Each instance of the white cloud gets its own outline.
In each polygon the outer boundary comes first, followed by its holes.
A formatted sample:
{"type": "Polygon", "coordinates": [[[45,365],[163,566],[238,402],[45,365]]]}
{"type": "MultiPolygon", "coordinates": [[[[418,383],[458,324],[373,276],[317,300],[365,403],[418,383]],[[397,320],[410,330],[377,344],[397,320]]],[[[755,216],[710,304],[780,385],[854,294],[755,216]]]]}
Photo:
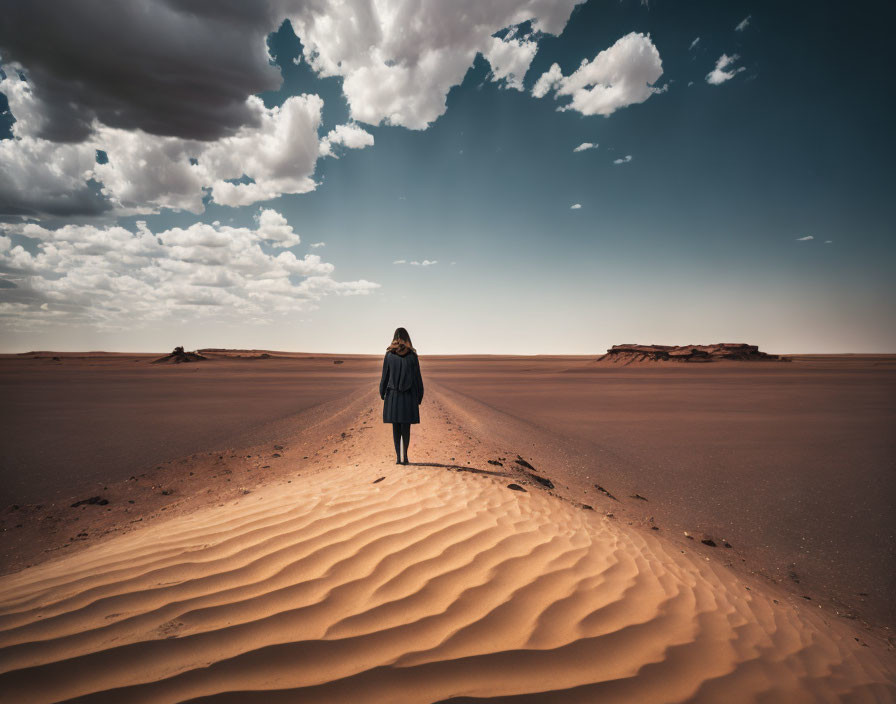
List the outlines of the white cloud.
{"type": "Polygon", "coordinates": [[[833,240],[827,240],[823,243],[828,244],[834,243],[833,242],[833,240]]]}
{"type": "Polygon", "coordinates": [[[718,85],[729,80],[739,73],[745,70],[744,66],[731,70],[724,70],[740,58],[737,54],[730,56],[723,54],[717,61],[715,67],[706,77],[706,81],[712,85],[718,85]]]}
{"type": "MultiPolygon", "coordinates": [[[[138,129],[126,130],[97,124],[88,140],[77,144],[60,144],[30,135],[29,120],[35,119],[36,99],[15,72],[7,72],[8,78],[0,82],[0,90],[14,96],[16,122],[13,126],[13,139],[0,141],[0,160],[5,164],[0,177],[0,207],[27,214],[96,214],[111,208],[115,215],[155,213],[164,208],[200,213],[204,210],[203,199],[208,188],[215,203],[239,207],[285,194],[310,192],[317,186],[312,178],[319,152],[318,131],[323,101],[316,95],[291,96],[280,106],[265,108],[260,98],[248,97],[246,109],[255,116],[256,125],[241,127],[232,135],[209,142],[151,135],[138,129]],[[88,179],[95,179],[106,202],[88,187],[88,179]],[[96,163],[96,150],[105,151],[108,163],[96,163]],[[231,182],[244,177],[245,183],[231,182]]],[[[353,132],[340,137],[358,143],[359,137],[353,132]]]]}
{"type": "Polygon", "coordinates": [[[751,15],[748,15],[735,27],[735,31],[742,32],[748,27],[750,23],[751,15]]]}
{"type": "Polygon", "coordinates": [[[600,53],[591,61],[583,61],[579,68],[569,76],[564,77],[558,64],[553,64],[549,70],[540,77],[533,88],[533,96],[542,97],[553,90],[556,97],[569,96],[572,101],[559,110],[575,110],[585,115],[610,115],[618,109],[646,101],[652,95],[664,89],[652,86],[663,74],[660,54],[647,35],[633,32],[622,37],[613,45],[600,53]]]}
{"type": "Polygon", "coordinates": [[[327,244],[324,242],[318,242],[314,243],[311,243],[309,246],[312,248],[318,248],[323,247],[327,244]]]}
{"type": "Polygon", "coordinates": [[[118,226],[68,225],[52,230],[33,223],[8,227],[16,232],[39,240],[34,254],[20,245],[0,251],[0,268],[16,276],[17,291],[32,301],[15,314],[22,324],[39,324],[43,312],[61,313],[61,322],[87,322],[106,327],[129,326],[136,320],[182,319],[201,316],[234,321],[249,315],[263,317],[316,307],[314,303],[327,294],[348,295],[369,293],[380,285],[366,280],[343,282],[332,279],[334,266],[309,253],[300,259],[290,250],[269,255],[264,247],[285,247],[297,244],[299,239],[281,213],[265,209],[258,214],[256,229],[203,223],[152,233],[144,222],[138,222],[133,230],[118,226]]]}
{"type": "Polygon", "coordinates": [[[422,261],[409,261],[410,265],[428,267],[436,264],[439,262],[436,260],[429,260],[425,259],[422,261]]]}
{"type": "Polygon", "coordinates": [[[262,209],[256,217],[259,235],[263,239],[272,242],[274,247],[284,248],[298,245],[301,241],[299,236],[295,233],[284,216],[273,209],[262,209]]]}
{"type": "Polygon", "coordinates": [[[336,156],[331,148],[335,145],[342,145],[350,149],[360,149],[374,145],[374,136],[362,128],[354,124],[347,124],[343,125],[338,125],[332,130],[320,141],[319,152],[320,156],[336,156]]]}
{"type": "Polygon", "coordinates": [[[689,51],[692,50],[698,45],[700,41],[700,37],[698,36],[693,40],[689,46],[689,51]]]}
{"type": "Polygon", "coordinates": [[[323,101],[317,95],[301,95],[288,98],[280,107],[265,108],[259,98],[252,96],[246,101],[255,103],[259,124],[257,128],[242,128],[236,135],[219,140],[197,155],[198,167],[207,174],[202,181],[211,182],[213,200],[224,205],[240,206],[274,198],[282,194],[306,193],[317,187],[312,178],[319,150],[317,133],[320,124],[323,101]],[[244,175],[252,179],[255,183],[238,184],[228,183],[227,179],[237,179],[244,175]]]}
{"type": "Polygon", "coordinates": [[[796,241],[807,241],[814,240],[814,236],[810,235],[802,237],[796,239],[796,241]]]}
{"type": "Polygon", "coordinates": [[[558,63],[554,63],[547,72],[543,73],[537,80],[532,89],[532,95],[537,98],[542,98],[550,92],[556,89],[563,79],[562,71],[558,63]]]}
{"type": "Polygon", "coordinates": [[[631,161],[632,161],[633,157],[630,155],[626,155],[625,157],[614,159],[613,163],[617,165],[627,163],[631,161]]]}
{"type": "Polygon", "coordinates": [[[286,12],[304,48],[304,58],[320,76],[341,76],[352,120],[372,124],[384,123],[423,130],[446,111],[446,95],[453,86],[460,84],[478,54],[489,56],[494,80],[503,80],[515,88],[521,81],[535,48],[526,40],[512,39],[499,46],[492,35],[530,20],[535,33],[559,34],[564,28],[573,8],[580,0],[503,0],[499,2],[483,2],[479,0],[455,0],[449,3],[433,2],[388,2],[384,0],[353,0],[342,2],[305,3],[286,12]]]}
{"type": "Polygon", "coordinates": [[[576,203],[570,206],[571,211],[572,210],[575,210],[583,208],[582,207],[582,205],[578,203],[576,203]]]}
{"type": "Polygon", "coordinates": [[[393,264],[406,264],[407,262],[407,261],[403,259],[393,260],[393,264]]]}
{"type": "Polygon", "coordinates": [[[524,89],[523,80],[537,51],[537,43],[526,38],[518,39],[514,38],[514,33],[512,30],[503,40],[492,36],[490,45],[484,54],[492,69],[491,75],[492,81],[503,81],[508,88],[513,88],[520,91],[524,89]]]}
{"type": "Polygon", "coordinates": [[[573,152],[580,152],[599,147],[598,143],[583,142],[578,146],[573,149],[573,152]]]}

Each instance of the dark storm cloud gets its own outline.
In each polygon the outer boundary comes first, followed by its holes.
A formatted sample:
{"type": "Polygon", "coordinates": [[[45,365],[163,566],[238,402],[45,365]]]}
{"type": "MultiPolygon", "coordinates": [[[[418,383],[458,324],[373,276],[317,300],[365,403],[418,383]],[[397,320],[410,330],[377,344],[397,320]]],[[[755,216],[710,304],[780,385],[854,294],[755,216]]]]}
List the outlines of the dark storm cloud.
{"type": "Polygon", "coordinates": [[[226,0],[190,2],[183,0],[116,2],[93,0],[65,3],[35,0],[7,4],[0,28],[0,55],[4,63],[20,62],[41,104],[45,122],[39,136],[58,142],[77,142],[88,138],[94,117],[111,127],[140,128],[151,134],[206,140],[219,138],[246,124],[253,124],[254,115],[247,109],[245,97],[280,86],[279,70],[269,62],[264,38],[279,23],[269,4],[226,0]]]}

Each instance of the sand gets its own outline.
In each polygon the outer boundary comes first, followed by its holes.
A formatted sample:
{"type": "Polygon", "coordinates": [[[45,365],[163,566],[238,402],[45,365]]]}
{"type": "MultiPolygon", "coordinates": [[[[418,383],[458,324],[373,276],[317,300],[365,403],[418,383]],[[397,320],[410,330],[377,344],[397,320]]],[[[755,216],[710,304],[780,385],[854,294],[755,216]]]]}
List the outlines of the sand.
{"type": "Polygon", "coordinates": [[[0,355],[0,458],[0,505],[39,503],[66,496],[76,490],[95,491],[110,483],[193,453],[217,450],[223,445],[253,444],[271,423],[354,392],[379,370],[371,357],[323,355],[294,355],[262,360],[211,357],[210,361],[169,366],[151,364],[161,355],[87,355],[44,353],[38,358],[0,355]]]}
{"type": "MultiPolygon", "coordinates": [[[[23,507],[22,529],[12,529],[9,513],[3,516],[5,546],[20,532],[31,540],[15,542],[15,555],[33,566],[0,576],[0,691],[8,701],[178,702],[429,702],[442,701],[587,702],[896,701],[896,660],[886,624],[848,618],[829,597],[788,582],[775,583],[741,546],[703,545],[701,532],[688,537],[649,514],[660,513],[661,497],[633,498],[621,483],[614,500],[594,489],[584,493],[556,447],[532,448],[549,429],[492,408],[462,392],[455,362],[431,360],[422,424],[414,429],[410,466],[397,466],[390,456],[391,432],[380,421],[380,402],[373,389],[362,386],[258,430],[260,444],[196,453],[108,485],[109,505],[23,507]],[[47,525],[48,509],[60,517],[47,525]],[[532,475],[550,479],[550,489],[532,475]]],[[[536,374],[556,375],[583,362],[566,358],[535,363],[536,374]]],[[[531,388],[530,360],[515,360],[509,370],[531,388]]]]}
{"type": "Polygon", "coordinates": [[[647,498],[636,515],[653,518],[665,531],[726,538],[754,570],[812,596],[824,594],[837,602],[838,611],[869,622],[896,626],[896,519],[896,356],[796,357],[793,362],[678,364],[615,368],[576,358],[498,358],[477,364],[461,360],[428,364],[429,376],[493,442],[523,450],[569,485],[569,491],[587,501],[597,483],[622,499],[638,494],[647,498]]]}

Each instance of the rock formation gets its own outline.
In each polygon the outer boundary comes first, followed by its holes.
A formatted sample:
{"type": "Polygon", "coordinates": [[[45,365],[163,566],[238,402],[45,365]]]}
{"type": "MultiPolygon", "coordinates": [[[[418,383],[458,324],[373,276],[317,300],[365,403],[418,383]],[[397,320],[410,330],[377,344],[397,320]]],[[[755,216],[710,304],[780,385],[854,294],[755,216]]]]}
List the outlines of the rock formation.
{"type": "Polygon", "coordinates": [[[743,361],[790,361],[785,358],[759,351],[758,346],[741,343],[719,343],[708,345],[689,345],[683,346],[627,344],[615,345],[599,358],[598,362],[613,363],[627,365],[632,363],[649,362],[711,362],[724,360],[743,361]]]}
{"type": "Polygon", "coordinates": [[[158,359],[154,360],[153,364],[160,363],[170,363],[174,364],[198,361],[205,361],[207,358],[197,352],[186,352],[182,346],[174,347],[174,349],[172,353],[158,359]]]}

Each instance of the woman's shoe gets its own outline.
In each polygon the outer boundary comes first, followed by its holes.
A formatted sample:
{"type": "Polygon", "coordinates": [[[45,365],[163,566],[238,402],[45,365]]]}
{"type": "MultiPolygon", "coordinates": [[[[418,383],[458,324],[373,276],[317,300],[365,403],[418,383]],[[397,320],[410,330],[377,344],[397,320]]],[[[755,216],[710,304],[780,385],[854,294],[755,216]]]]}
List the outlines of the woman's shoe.
{"type": "Polygon", "coordinates": [[[401,464],[406,465],[410,464],[406,456],[405,458],[401,463],[401,464]]]}

